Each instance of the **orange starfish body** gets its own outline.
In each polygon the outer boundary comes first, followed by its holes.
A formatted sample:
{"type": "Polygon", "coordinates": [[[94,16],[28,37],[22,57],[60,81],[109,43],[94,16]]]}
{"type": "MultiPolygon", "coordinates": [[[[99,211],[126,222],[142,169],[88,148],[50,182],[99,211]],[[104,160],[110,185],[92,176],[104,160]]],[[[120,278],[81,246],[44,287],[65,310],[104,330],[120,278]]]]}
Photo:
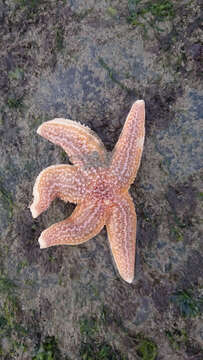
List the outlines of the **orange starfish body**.
{"type": "Polygon", "coordinates": [[[65,220],[51,226],[43,231],[39,239],[40,247],[45,248],[56,245],[76,245],[87,241],[99,233],[105,224],[106,226],[112,254],[121,277],[130,284],[133,280],[134,274],[136,231],[136,215],[133,202],[128,191],[137,173],[141,161],[145,132],[144,122],[145,118],[145,108],[143,100],[138,100],[133,105],[129,113],[118,141],[110,159],[103,144],[96,134],[88,128],[74,121],[63,119],[56,119],[43,123],[38,129],[38,134],[64,149],[73,165],[56,165],[48,167],[40,173],[36,180],[33,191],[34,201],[30,207],[33,217],[36,217],[48,208],[51,202],[57,197],[67,202],[77,203],[77,205],[71,216],[65,220]]]}

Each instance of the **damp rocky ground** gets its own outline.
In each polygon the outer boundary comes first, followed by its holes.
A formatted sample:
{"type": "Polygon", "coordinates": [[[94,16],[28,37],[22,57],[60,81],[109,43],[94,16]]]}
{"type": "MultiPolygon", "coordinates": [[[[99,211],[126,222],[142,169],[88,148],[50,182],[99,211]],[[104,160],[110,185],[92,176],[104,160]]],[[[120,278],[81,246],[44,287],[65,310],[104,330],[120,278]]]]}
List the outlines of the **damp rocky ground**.
{"type": "Polygon", "coordinates": [[[142,0],[85,0],[0,0],[0,239],[0,359],[45,360],[59,359],[66,360],[202,360],[203,330],[202,313],[203,303],[201,223],[202,208],[201,167],[201,121],[203,97],[200,79],[202,50],[200,1],[142,0]],[[118,275],[113,265],[105,229],[97,236],[85,244],[75,247],[63,246],[40,250],[37,240],[42,230],[54,223],[67,217],[73,210],[73,205],[56,200],[46,213],[33,220],[29,208],[32,198],[32,190],[35,179],[41,170],[50,165],[69,162],[62,150],[37,135],[36,129],[43,121],[57,117],[70,118],[89,126],[100,136],[109,152],[113,150],[130,107],[135,99],[144,99],[146,103],[146,138],[140,170],[131,190],[138,218],[136,263],[135,279],[132,284],[125,283],[118,275]]]}

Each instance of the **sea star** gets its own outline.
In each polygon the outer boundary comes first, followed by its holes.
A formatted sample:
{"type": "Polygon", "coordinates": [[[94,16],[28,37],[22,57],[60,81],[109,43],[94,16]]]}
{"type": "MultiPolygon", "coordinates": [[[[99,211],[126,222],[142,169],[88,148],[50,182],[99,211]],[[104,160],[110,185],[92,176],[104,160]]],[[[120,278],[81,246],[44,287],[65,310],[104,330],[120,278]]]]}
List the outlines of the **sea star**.
{"type": "Polygon", "coordinates": [[[133,280],[134,274],[136,231],[136,214],[133,201],[128,191],[136,176],[140,164],[143,148],[145,129],[144,125],[145,115],[145,106],[143,100],[138,100],[133,104],[129,113],[118,141],[110,157],[102,142],[93,131],[77,122],[59,118],[45,122],[38,128],[37,133],[55,144],[60,146],[64,149],[73,165],[54,165],[47,168],[40,173],[36,180],[33,191],[34,200],[30,208],[34,218],[47,209],[52,201],[57,197],[67,202],[77,203],[77,205],[71,216],[65,220],[51,226],[43,231],[39,239],[40,247],[45,248],[56,245],[76,245],[87,241],[99,233],[102,228],[106,225],[111,251],[121,277],[130,284],[133,280]]]}

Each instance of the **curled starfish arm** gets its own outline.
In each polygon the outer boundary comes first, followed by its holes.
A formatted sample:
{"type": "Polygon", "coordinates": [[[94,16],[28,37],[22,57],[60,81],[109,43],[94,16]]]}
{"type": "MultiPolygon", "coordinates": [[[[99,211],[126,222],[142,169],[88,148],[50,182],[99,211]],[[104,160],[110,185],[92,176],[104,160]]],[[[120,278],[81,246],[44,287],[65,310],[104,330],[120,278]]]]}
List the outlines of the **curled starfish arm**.
{"type": "Polygon", "coordinates": [[[39,174],[37,178],[33,189],[33,193],[34,199],[30,209],[34,218],[36,217],[48,208],[50,204],[56,197],[60,198],[66,202],[69,201],[75,203],[82,200],[84,198],[85,192],[86,187],[84,174],[75,166],[69,165],[65,165],[61,164],[48,167],[39,174]]]}
{"type": "Polygon", "coordinates": [[[112,174],[116,176],[119,183],[122,188],[128,186],[133,182],[139,168],[140,163],[143,149],[144,138],[145,134],[145,129],[144,125],[145,121],[145,105],[143,100],[138,100],[133,104],[131,109],[128,115],[122,131],[118,141],[115,147],[113,154],[111,166],[111,170],[112,174]]]}
{"type": "Polygon", "coordinates": [[[103,204],[97,202],[93,202],[89,200],[86,200],[79,204],[78,204],[71,216],[65,220],[53,225],[47,229],[43,231],[39,239],[40,248],[46,248],[51,246],[60,245],[77,245],[87,241],[98,234],[103,227],[105,223],[105,212],[103,204]]]}
{"type": "Polygon", "coordinates": [[[106,224],[110,246],[112,254],[121,277],[126,281],[130,283],[133,281],[134,275],[135,252],[136,236],[136,215],[134,205],[132,200],[129,194],[125,192],[124,196],[118,197],[116,205],[112,209],[111,215],[109,217],[106,224]]]}
{"type": "Polygon", "coordinates": [[[71,120],[59,118],[55,119],[47,122],[45,122],[38,128],[37,132],[42,136],[55,144],[61,146],[68,155],[72,163],[76,165],[86,165],[90,163],[94,158],[101,162],[105,162],[107,154],[106,150],[102,142],[92,130],[85,126],[81,125],[81,124],[71,120]]]}

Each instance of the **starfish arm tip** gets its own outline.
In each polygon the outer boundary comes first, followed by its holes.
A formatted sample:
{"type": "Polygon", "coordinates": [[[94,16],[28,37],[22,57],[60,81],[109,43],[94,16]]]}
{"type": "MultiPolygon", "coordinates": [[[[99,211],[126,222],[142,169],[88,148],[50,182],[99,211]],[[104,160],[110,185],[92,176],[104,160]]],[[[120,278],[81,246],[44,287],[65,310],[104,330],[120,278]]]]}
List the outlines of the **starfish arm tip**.
{"type": "Polygon", "coordinates": [[[127,277],[129,278],[124,278],[124,280],[130,284],[132,283],[134,278],[132,277],[127,277]]]}
{"type": "Polygon", "coordinates": [[[139,103],[144,104],[145,103],[143,99],[139,100],[137,100],[136,103],[139,103]]]}
{"type": "Polygon", "coordinates": [[[30,206],[30,210],[33,218],[39,217],[38,216],[39,214],[38,213],[34,204],[34,203],[30,206]]]}
{"type": "Polygon", "coordinates": [[[38,240],[38,241],[40,245],[40,249],[48,248],[47,247],[47,245],[45,239],[43,239],[42,234],[39,239],[38,240]]]}
{"type": "Polygon", "coordinates": [[[42,124],[38,127],[37,132],[37,134],[41,135],[41,132],[43,124],[42,124]]]}

